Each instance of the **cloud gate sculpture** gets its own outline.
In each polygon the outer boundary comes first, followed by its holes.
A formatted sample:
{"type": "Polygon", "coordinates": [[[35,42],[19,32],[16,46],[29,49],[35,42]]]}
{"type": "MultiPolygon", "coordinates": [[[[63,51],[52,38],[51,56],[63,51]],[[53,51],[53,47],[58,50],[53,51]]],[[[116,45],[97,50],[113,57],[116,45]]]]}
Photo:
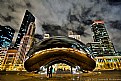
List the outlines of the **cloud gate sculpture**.
{"type": "Polygon", "coordinates": [[[64,63],[69,65],[73,67],[78,66],[80,66],[83,70],[87,70],[91,71],[95,68],[96,64],[92,56],[91,52],[86,46],[86,45],[79,41],[73,38],[60,36],[55,36],[57,37],[53,37],[46,39],[45,39],[38,43],[32,46],[32,47],[28,53],[27,56],[29,57],[25,60],[24,65],[25,69],[29,72],[38,70],[41,66],[48,66],[58,63],[64,63]]]}

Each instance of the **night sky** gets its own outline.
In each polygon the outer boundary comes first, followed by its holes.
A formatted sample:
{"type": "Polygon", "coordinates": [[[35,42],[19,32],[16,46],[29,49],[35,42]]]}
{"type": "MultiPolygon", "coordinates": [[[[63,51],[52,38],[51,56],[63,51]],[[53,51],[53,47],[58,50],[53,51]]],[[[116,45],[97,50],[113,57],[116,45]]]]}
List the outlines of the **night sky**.
{"type": "Polygon", "coordinates": [[[52,35],[67,35],[67,31],[70,30],[71,30],[81,35],[81,39],[83,43],[93,42],[92,37],[92,35],[89,22],[95,20],[104,20],[106,27],[112,42],[113,42],[115,47],[117,51],[120,51],[121,49],[121,1],[119,0],[0,0],[0,25],[4,25],[2,26],[8,25],[15,29],[16,33],[14,39],[15,39],[20,28],[23,17],[26,9],[30,11],[36,18],[36,34],[40,34],[41,35],[46,32],[48,32],[52,35]],[[43,28],[42,27],[43,23],[49,24],[52,25],[60,25],[58,26],[52,26],[48,28],[47,27],[43,28]],[[70,21],[74,22],[75,23],[71,25],[70,21]],[[57,31],[54,30],[57,29],[57,31]]]}

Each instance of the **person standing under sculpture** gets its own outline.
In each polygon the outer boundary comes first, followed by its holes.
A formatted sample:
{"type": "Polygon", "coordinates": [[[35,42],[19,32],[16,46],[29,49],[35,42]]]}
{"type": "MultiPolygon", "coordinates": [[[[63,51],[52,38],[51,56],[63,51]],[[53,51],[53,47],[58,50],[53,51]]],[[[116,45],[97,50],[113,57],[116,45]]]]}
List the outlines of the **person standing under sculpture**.
{"type": "Polygon", "coordinates": [[[50,73],[49,72],[49,66],[47,66],[47,77],[50,73]]]}
{"type": "Polygon", "coordinates": [[[53,67],[51,65],[50,70],[49,77],[51,78],[52,77],[52,73],[53,67]]]}

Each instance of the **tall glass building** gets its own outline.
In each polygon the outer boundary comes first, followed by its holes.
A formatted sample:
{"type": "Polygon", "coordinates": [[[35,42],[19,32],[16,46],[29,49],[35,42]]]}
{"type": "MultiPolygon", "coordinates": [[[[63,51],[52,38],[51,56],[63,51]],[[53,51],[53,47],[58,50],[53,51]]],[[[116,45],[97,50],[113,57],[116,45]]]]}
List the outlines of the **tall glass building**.
{"type": "Polygon", "coordinates": [[[22,23],[17,37],[14,47],[19,48],[20,44],[20,42],[23,37],[27,32],[29,25],[31,22],[35,22],[35,17],[27,10],[26,10],[22,23]]]}
{"type": "Polygon", "coordinates": [[[7,48],[9,47],[12,41],[15,31],[14,29],[9,26],[1,26],[0,24],[0,47],[7,48]]]}
{"type": "Polygon", "coordinates": [[[91,27],[91,29],[93,33],[93,37],[94,43],[90,43],[90,45],[88,42],[88,44],[92,50],[93,53],[97,53],[96,57],[97,56],[110,56],[115,55],[115,49],[113,44],[110,39],[107,31],[104,24],[104,21],[94,21],[94,22],[91,27]]]}

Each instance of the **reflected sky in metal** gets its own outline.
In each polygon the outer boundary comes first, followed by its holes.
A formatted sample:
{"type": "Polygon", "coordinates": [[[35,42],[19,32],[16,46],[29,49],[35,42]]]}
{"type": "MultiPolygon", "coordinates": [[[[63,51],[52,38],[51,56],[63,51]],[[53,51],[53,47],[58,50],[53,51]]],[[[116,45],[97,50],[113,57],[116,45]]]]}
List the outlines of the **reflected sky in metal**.
{"type": "Polygon", "coordinates": [[[92,56],[91,50],[88,48],[87,48],[85,44],[80,41],[77,40],[73,38],[61,36],[54,36],[56,37],[51,37],[47,39],[43,39],[42,41],[37,43],[38,44],[33,45],[33,46],[28,53],[27,56],[31,56],[33,54],[38,51],[47,49],[52,48],[57,48],[55,47],[62,48],[63,47],[68,48],[72,48],[77,49],[81,51],[83,51],[92,56]]]}

